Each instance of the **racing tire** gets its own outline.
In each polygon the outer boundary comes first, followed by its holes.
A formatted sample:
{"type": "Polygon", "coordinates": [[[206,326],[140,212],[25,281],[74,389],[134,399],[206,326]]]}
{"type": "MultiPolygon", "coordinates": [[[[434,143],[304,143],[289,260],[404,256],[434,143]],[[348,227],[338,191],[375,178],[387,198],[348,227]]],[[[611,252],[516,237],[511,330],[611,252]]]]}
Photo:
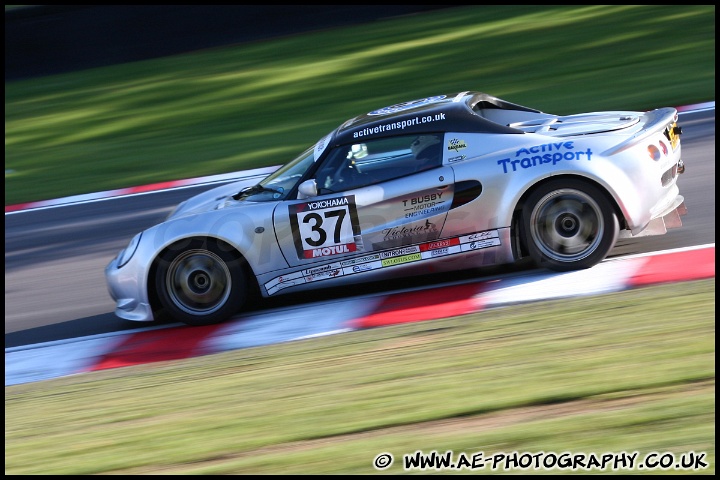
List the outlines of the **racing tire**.
{"type": "Polygon", "coordinates": [[[158,266],[155,278],[155,286],[161,304],[165,313],[174,319],[193,326],[203,326],[223,322],[239,311],[246,302],[250,285],[247,269],[241,256],[231,248],[213,239],[194,239],[172,245],[158,257],[158,266]]]}
{"type": "Polygon", "coordinates": [[[605,194],[598,188],[584,181],[574,179],[550,180],[530,193],[522,208],[522,233],[529,255],[538,267],[558,271],[569,271],[590,268],[603,260],[614,246],[619,235],[619,221],[615,210],[605,194]]]}

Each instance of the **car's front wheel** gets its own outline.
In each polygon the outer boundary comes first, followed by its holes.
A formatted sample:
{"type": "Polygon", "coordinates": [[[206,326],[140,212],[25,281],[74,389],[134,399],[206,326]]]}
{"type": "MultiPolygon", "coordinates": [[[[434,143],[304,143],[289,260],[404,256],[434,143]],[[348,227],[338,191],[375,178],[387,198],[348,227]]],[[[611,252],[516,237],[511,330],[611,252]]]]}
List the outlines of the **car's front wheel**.
{"type": "Polygon", "coordinates": [[[249,283],[243,260],[238,253],[212,239],[193,239],[172,245],[160,255],[155,279],[155,285],[159,299],[165,314],[177,320],[193,326],[209,325],[224,321],[240,310],[247,298],[249,283]]]}
{"type": "Polygon", "coordinates": [[[566,271],[589,268],[603,260],[615,244],[619,231],[619,221],[614,209],[604,193],[589,183],[572,179],[551,181],[539,187],[528,196],[522,211],[523,235],[528,252],[536,265],[556,271],[566,271]]]}

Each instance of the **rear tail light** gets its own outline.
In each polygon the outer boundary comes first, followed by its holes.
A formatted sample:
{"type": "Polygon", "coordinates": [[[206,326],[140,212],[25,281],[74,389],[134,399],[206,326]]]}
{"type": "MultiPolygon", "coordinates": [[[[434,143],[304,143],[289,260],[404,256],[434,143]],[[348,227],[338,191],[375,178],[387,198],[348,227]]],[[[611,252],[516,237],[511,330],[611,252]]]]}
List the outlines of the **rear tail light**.
{"type": "Polygon", "coordinates": [[[661,157],[661,154],[659,149],[654,145],[649,145],[648,148],[648,153],[651,159],[655,161],[659,161],[661,157]]]}

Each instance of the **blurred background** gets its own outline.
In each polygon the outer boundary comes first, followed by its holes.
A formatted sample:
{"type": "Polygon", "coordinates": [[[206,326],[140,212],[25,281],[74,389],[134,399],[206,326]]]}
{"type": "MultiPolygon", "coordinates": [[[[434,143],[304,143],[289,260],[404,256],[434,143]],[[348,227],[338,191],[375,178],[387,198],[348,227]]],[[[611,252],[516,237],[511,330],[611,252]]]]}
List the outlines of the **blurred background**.
{"type": "Polygon", "coordinates": [[[386,6],[163,6],[5,6],[5,97],[6,205],[152,183],[283,164],[346,119],[383,106],[442,93],[476,90],[551,113],[564,114],[595,110],[642,110],[714,100],[714,6],[386,6]]]}
{"type": "Polygon", "coordinates": [[[261,40],[312,31],[371,22],[380,19],[453,7],[458,5],[386,5],[381,9],[360,5],[208,5],[9,5],[5,9],[5,81],[14,80],[161,57],[207,48],[261,40]]]}

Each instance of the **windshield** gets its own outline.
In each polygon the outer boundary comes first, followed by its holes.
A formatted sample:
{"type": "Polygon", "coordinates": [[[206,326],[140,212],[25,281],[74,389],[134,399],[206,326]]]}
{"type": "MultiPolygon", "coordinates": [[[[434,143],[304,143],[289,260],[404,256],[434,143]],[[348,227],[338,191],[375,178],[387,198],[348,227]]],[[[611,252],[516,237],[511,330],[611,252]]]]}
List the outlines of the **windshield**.
{"type": "Polygon", "coordinates": [[[277,170],[254,186],[248,188],[238,194],[238,198],[246,198],[255,201],[269,201],[282,200],[286,199],[288,194],[295,186],[304,174],[312,165],[314,161],[314,153],[315,145],[305,151],[292,161],[277,170]]]}

